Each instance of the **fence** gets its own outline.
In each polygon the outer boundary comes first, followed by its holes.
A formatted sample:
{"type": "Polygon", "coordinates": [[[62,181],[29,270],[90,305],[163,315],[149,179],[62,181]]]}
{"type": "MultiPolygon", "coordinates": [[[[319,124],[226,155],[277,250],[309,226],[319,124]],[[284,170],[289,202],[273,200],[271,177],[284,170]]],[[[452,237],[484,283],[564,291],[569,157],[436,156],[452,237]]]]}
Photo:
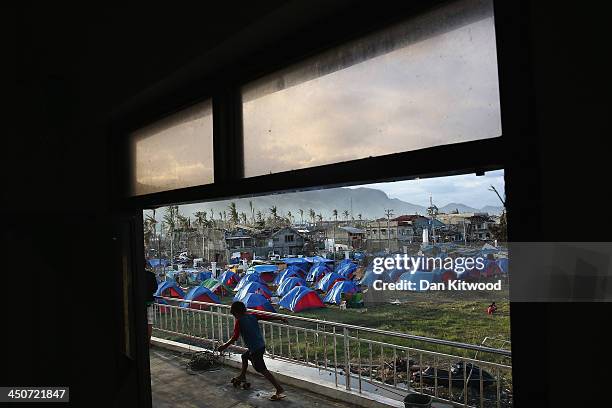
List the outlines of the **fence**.
{"type": "MultiPolygon", "coordinates": [[[[296,316],[258,311],[252,311],[270,317],[284,317],[291,323],[286,324],[273,320],[260,320],[261,330],[266,342],[266,352],[269,357],[332,372],[335,385],[360,392],[364,390],[400,397],[411,391],[426,394],[437,400],[459,406],[482,407],[512,407],[511,352],[507,350],[456,342],[296,316]],[[474,357],[467,356],[474,352],[474,357]]],[[[234,317],[228,312],[230,306],[162,297],[154,305],[154,329],[171,337],[206,343],[212,348],[228,339],[233,335],[234,317]],[[181,302],[185,302],[191,307],[180,307],[181,302]]],[[[236,346],[244,347],[240,339],[236,346]]]]}

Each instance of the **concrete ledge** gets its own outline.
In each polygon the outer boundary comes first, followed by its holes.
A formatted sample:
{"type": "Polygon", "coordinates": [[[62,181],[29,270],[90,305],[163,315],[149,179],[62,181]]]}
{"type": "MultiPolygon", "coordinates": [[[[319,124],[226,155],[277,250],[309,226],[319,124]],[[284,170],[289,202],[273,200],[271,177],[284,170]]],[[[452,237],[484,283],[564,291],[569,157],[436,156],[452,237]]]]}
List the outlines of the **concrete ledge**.
{"type": "MultiPolygon", "coordinates": [[[[349,391],[334,384],[311,375],[307,372],[309,368],[281,360],[264,357],[268,369],[282,382],[289,385],[306,390],[337,400],[347,402],[356,406],[367,408],[404,408],[403,402],[379,395],[366,391],[359,392],[355,391],[349,391]]],[[[174,341],[152,337],[151,341],[156,346],[183,353],[186,352],[211,351],[205,348],[189,345],[174,341]]],[[[222,363],[229,366],[237,368],[241,367],[241,358],[239,354],[232,353],[224,358],[222,363]]],[[[249,374],[257,374],[249,365],[249,374]]],[[[317,368],[311,368],[314,370],[319,371],[317,368]]]]}

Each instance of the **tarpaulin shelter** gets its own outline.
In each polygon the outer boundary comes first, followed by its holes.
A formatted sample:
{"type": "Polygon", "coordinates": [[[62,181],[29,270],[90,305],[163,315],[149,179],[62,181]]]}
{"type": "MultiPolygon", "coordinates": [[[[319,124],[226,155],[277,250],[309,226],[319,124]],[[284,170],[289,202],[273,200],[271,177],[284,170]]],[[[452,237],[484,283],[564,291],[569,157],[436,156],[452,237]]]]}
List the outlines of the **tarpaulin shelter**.
{"type": "Polygon", "coordinates": [[[236,294],[233,299],[233,301],[240,301],[249,293],[257,293],[261,294],[270,300],[272,293],[266,285],[259,282],[249,282],[240,289],[236,294]]]}
{"type": "Polygon", "coordinates": [[[304,286],[296,286],[290,291],[280,300],[279,305],[281,307],[289,310],[293,312],[298,312],[309,309],[326,307],[325,306],[318,295],[315,291],[304,286]]]}
{"type": "Polygon", "coordinates": [[[345,280],[347,279],[338,274],[334,272],[331,272],[327,274],[316,284],[316,289],[321,291],[323,292],[327,292],[332,287],[335,282],[345,280]]]}
{"type": "Polygon", "coordinates": [[[318,282],[325,274],[330,272],[330,270],[325,263],[318,263],[314,265],[313,265],[310,270],[306,278],[306,281],[314,283],[314,282],[318,282]]]}
{"type": "Polygon", "coordinates": [[[282,283],[278,287],[276,292],[278,296],[282,297],[283,296],[296,286],[308,286],[305,280],[299,277],[294,276],[283,279],[282,283]]]}
{"type": "MultiPolygon", "coordinates": [[[[375,281],[379,280],[383,282],[390,283],[396,281],[395,276],[392,277],[387,270],[383,270],[380,274],[374,272],[374,265],[372,261],[366,269],[362,278],[359,283],[363,286],[371,287],[375,281]]],[[[395,271],[393,274],[395,275],[395,271]]]]}
{"type": "Polygon", "coordinates": [[[218,279],[221,282],[226,286],[232,288],[236,286],[240,281],[240,277],[235,273],[233,271],[227,270],[220,275],[218,279]]]}
{"type": "Polygon", "coordinates": [[[357,292],[358,288],[355,282],[351,281],[337,281],[333,286],[327,294],[323,300],[324,303],[337,304],[341,303],[343,294],[352,294],[357,292]]]}
{"type": "Polygon", "coordinates": [[[253,309],[271,312],[275,312],[274,308],[268,299],[264,296],[260,294],[253,293],[249,293],[241,300],[245,305],[249,309],[253,309]]]}
{"type": "Polygon", "coordinates": [[[305,272],[309,269],[310,265],[306,258],[295,258],[291,257],[293,258],[282,258],[281,261],[288,265],[287,266],[287,267],[292,266],[292,265],[298,267],[304,271],[305,272]]]}
{"type": "MultiPolygon", "coordinates": [[[[185,297],[185,301],[186,300],[201,302],[214,303],[219,304],[220,302],[219,298],[209,289],[205,287],[201,286],[196,286],[189,291],[185,297]]],[[[206,305],[196,304],[189,302],[181,302],[180,307],[201,310],[210,307],[206,305]]]]}

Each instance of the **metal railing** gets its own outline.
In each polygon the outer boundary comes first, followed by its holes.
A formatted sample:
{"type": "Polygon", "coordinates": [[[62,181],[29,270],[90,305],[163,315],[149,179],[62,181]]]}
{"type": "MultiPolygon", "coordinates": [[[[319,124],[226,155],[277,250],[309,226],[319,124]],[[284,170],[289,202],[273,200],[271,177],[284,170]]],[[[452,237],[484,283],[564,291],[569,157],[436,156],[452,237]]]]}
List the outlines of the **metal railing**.
{"type": "MultiPolygon", "coordinates": [[[[415,392],[431,395],[434,399],[458,406],[483,407],[512,407],[511,351],[507,350],[425,337],[291,315],[250,310],[259,314],[287,318],[291,323],[286,324],[273,320],[260,320],[260,325],[266,344],[266,352],[269,357],[288,361],[332,373],[335,386],[360,392],[367,391],[399,399],[409,392],[415,392]]],[[[228,340],[233,334],[234,319],[227,305],[160,297],[154,305],[154,329],[171,337],[203,343],[213,347],[228,340]],[[189,303],[190,307],[180,307],[183,302],[189,303]]],[[[236,347],[245,348],[240,339],[236,347]]]]}

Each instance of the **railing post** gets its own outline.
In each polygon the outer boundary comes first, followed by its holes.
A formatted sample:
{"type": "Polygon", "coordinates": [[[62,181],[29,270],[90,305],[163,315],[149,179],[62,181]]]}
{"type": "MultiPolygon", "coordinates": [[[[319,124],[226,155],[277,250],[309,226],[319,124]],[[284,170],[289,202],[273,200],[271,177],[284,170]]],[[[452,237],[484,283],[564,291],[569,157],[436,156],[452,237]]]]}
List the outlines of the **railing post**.
{"type": "Polygon", "coordinates": [[[350,379],[351,375],[350,374],[350,360],[349,337],[349,332],[347,328],[344,328],[343,331],[344,344],[345,364],[345,379],[346,389],[350,391],[351,390],[350,379]]]}

